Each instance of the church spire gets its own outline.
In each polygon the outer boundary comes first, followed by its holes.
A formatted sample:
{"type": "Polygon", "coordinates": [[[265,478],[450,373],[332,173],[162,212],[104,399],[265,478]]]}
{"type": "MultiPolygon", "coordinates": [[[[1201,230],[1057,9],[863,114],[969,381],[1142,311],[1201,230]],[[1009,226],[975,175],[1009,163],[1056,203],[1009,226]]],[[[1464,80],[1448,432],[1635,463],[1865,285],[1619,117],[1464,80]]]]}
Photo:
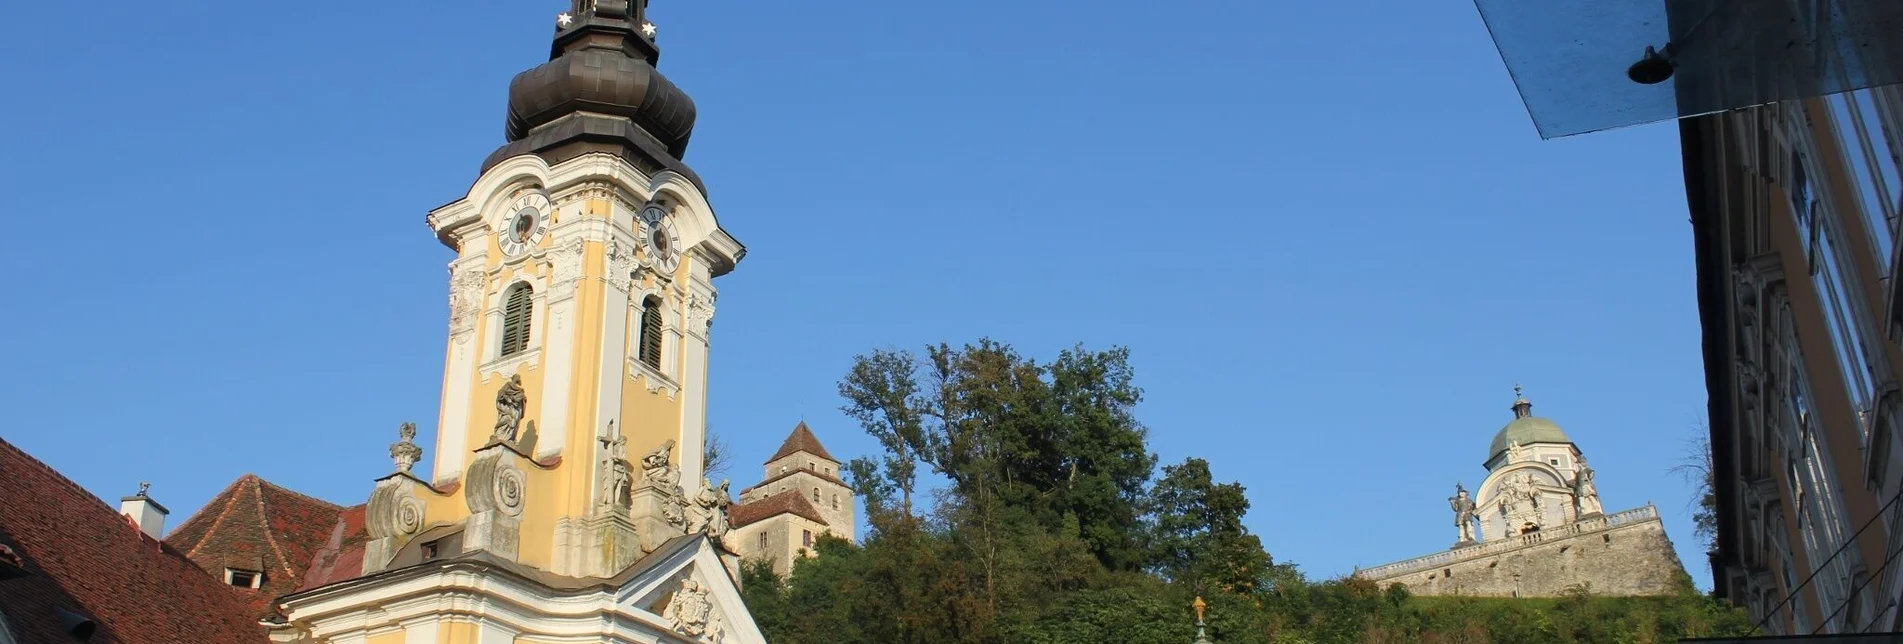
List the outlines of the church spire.
{"type": "Polygon", "coordinates": [[[1517,383],[1514,387],[1515,395],[1515,400],[1511,407],[1514,414],[1515,418],[1526,418],[1531,416],[1531,403],[1523,396],[1523,387],[1517,383]]]}

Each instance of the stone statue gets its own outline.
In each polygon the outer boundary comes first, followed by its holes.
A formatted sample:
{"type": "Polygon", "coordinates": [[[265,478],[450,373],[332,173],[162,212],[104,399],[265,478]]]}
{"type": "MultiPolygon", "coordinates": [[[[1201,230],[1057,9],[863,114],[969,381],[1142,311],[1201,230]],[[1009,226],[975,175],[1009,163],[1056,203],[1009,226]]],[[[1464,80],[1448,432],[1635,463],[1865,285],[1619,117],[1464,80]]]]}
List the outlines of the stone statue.
{"type": "Polygon", "coordinates": [[[730,526],[728,514],[730,503],[729,493],[730,481],[726,480],[717,488],[712,485],[710,479],[704,479],[702,487],[694,502],[701,509],[703,517],[699,519],[696,526],[688,531],[691,532],[704,530],[709,537],[718,541],[724,536],[730,526]]]}
{"type": "Polygon", "coordinates": [[[390,446],[389,453],[395,463],[397,471],[406,473],[410,471],[413,465],[420,460],[422,449],[413,442],[416,432],[415,423],[403,422],[399,430],[400,440],[390,446]]]}
{"type": "Polygon", "coordinates": [[[494,440],[502,442],[514,442],[525,412],[526,394],[521,385],[520,374],[511,376],[498,391],[496,402],[497,408],[497,419],[494,429],[494,440]]]}
{"type": "Polygon", "coordinates": [[[693,579],[682,579],[680,588],[676,591],[663,611],[662,615],[676,631],[692,637],[717,642],[721,639],[721,625],[709,596],[709,591],[693,579]]]}
{"type": "Polygon", "coordinates": [[[670,453],[677,443],[672,439],[667,439],[656,449],[643,456],[641,462],[644,480],[648,483],[669,492],[677,492],[679,484],[679,473],[671,466],[670,453]]]}
{"type": "Polygon", "coordinates": [[[1603,509],[1598,497],[1594,480],[1594,470],[1587,465],[1585,460],[1582,456],[1579,460],[1580,468],[1573,481],[1574,501],[1578,516],[1583,517],[1590,516],[1602,513],[1603,509]]]}
{"type": "Polygon", "coordinates": [[[1457,484],[1457,492],[1455,496],[1448,499],[1455,516],[1455,523],[1459,534],[1458,543],[1468,543],[1474,541],[1473,530],[1473,525],[1476,515],[1476,505],[1462,485],[1457,484]]]}
{"type": "Polygon", "coordinates": [[[627,507],[631,505],[630,488],[632,481],[631,469],[625,457],[626,438],[617,432],[611,419],[608,426],[608,432],[597,439],[603,446],[603,456],[598,476],[602,486],[598,499],[602,505],[614,507],[627,507]]]}
{"type": "Polygon", "coordinates": [[[1517,463],[1526,460],[1527,457],[1524,449],[1516,440],[1510,443],[1508,450],[1508,464],[1517,463]]]}

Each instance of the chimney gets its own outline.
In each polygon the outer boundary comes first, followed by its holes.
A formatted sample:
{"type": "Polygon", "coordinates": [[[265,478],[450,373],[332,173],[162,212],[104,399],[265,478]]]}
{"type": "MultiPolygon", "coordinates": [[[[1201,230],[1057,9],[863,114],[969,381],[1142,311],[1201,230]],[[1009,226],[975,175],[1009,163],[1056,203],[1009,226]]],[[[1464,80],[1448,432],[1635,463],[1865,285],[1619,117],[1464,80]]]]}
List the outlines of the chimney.
{"type": "Polygon", "coordinates": [[[122,497],[121,514],[129,519],[145,534],[155,540],[162,540],[165,518],[169,514],[168,510],[147,495],[151,483],[141,482],[137,495],[122,497]]]}

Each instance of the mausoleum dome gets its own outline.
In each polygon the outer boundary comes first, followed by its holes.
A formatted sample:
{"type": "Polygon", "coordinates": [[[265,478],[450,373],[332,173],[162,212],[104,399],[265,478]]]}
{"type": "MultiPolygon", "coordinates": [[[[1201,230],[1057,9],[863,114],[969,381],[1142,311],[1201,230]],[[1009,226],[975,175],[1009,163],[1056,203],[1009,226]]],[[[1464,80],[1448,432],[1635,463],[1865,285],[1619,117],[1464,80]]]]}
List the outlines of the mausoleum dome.
{"type": "Polygon", "coordinates": [[[1496,457],[1509,449],[1512,444],[1516,442],[1522,446],[1526,446],[1538,443],[1559,443],[1568,444],[1572,442],[1556,423],[1548,419],[1531,416],[1531,403],[1522,396],[1518,396],[1512,408],[1516,417],[1501,429],[1492,440],[1486,462],[1490,462],[1496,457]]]}

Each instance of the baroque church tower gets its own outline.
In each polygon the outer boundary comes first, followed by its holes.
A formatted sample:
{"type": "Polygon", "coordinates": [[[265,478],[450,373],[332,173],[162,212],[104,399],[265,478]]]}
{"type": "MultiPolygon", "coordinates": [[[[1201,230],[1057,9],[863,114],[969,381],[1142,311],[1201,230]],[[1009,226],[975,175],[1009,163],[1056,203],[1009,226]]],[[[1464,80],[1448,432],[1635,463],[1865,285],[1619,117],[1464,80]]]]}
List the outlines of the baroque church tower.
{"type": "Polygon", "coordinates": [[[574,0],[556,19],[549,61],[516,76],[509,86],[505,144],[488,156],[468,193],[427,215],[435,237],[457,254],[449,265],[449,331],[436,439],[427,480],[411,469],[423,456],[408,424],[391,450],[397,471],[378,480],[363,513],[362,537],[337,536],[298,592],[279,599],[278,640],[318,643],[681,642],[736,644],[763,641],[739,599],[728,529],[729,485],[703,479],[707,374],[716,279],[736,268],[745,248],[717,224],[700,178],[682,161],[697,114],[690,98],[654,68],[659,56],[644,0],[574,0]]]}

